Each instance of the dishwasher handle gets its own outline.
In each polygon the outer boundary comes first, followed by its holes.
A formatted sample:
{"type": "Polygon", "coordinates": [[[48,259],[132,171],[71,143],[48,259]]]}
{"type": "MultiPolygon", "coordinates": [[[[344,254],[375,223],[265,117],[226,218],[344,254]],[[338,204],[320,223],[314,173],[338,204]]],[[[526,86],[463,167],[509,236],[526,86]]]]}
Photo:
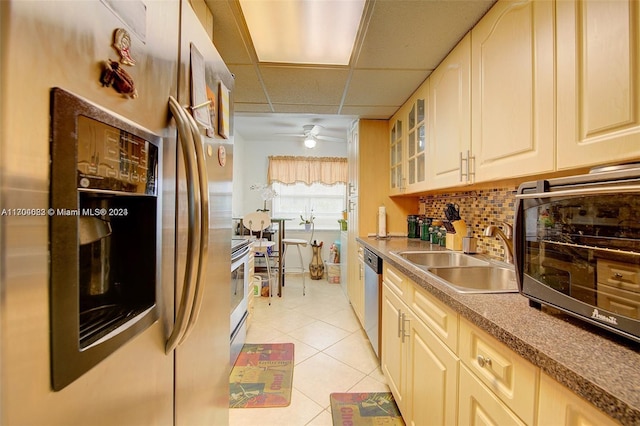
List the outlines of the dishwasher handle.
{"type": "Polygon", "coordinates": [[[367,266],[372,269],[377,274],[382,274],[382,259],[378,256],[372,251],[366,248],[364,250],[364,261],[367,266]]]}

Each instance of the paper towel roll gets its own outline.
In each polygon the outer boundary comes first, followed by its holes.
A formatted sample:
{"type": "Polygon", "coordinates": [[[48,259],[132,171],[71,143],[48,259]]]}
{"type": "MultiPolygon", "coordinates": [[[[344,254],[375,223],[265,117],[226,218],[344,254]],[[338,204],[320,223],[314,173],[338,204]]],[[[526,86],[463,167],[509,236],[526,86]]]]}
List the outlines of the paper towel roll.
{"type": "Polygon", "coordinates": [[[386,210],[384,206],[380,206],[379,208],[378,215],[378,236],[381,237],[386,237],[387,233],[386,232],[386,210]]]}

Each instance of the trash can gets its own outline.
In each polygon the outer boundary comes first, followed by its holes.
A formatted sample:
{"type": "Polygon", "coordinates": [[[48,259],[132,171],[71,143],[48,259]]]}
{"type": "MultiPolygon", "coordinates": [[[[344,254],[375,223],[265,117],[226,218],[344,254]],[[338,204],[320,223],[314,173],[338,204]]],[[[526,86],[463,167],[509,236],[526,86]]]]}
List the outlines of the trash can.
{"type": "Polygon", "coordinates": [[[339,284],[341,279],[341,274],[340,263],[326,262],[327,279],[329,283],[335,284],[339,284]]]}

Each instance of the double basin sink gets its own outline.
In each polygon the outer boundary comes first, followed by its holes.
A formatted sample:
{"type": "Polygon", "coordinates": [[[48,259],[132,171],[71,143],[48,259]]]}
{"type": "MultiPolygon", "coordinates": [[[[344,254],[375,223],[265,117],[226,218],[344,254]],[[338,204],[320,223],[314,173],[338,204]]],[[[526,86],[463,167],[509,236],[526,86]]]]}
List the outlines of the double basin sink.
{"type": "Polygon", "coordinates": [[[492,262],[459,252],[443,251],[400,251],[393,254],[437,277],[445,284],[460,293],[514,293],[519,291],[515,274],[513,268],[499,265],[492,262]]]}

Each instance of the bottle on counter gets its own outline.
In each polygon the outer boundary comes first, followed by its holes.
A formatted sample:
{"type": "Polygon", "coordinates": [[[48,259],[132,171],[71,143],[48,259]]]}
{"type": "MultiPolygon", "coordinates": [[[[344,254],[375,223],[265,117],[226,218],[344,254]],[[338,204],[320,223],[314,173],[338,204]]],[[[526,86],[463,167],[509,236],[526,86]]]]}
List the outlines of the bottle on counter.
{"type": "Polygon", "coordinates": [[[429,229],[431,225],[431,218],[423,217],[421,222],[420,225],[420,239],[424,241],[430,241],[430,233],[429,229]]]}
{"type": "Polygon", "coordinates": [[[408,238],[419,238],[418,227],[418,215],[408,215],[407,219],[408,225],[408,238]]]}

